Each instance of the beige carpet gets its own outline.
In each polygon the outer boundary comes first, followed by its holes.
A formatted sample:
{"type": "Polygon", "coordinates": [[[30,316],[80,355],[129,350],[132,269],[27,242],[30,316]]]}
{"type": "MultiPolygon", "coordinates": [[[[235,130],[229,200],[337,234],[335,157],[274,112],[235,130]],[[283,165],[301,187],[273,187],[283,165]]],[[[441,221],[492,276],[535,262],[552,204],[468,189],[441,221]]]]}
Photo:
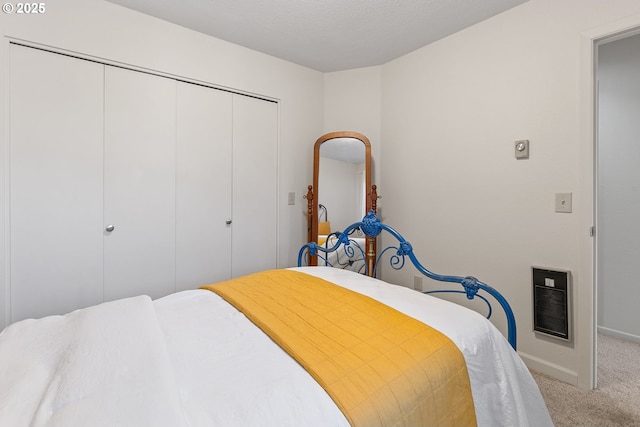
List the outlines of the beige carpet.
{"type": "Polygon", "coordinates": [[[586,391],[536,372],[532,372],[546,402],[556,427],[608,427],[629,426],[640,427],[640,344],[629,342],[599,334],[598,339],[598,389],[590,391],[586,391]]]}

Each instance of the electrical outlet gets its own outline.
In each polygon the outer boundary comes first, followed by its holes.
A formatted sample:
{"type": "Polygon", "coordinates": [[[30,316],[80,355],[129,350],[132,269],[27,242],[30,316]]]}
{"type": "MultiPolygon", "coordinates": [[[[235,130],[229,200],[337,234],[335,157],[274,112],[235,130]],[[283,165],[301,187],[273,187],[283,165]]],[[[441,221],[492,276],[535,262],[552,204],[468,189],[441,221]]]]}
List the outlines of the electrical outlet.
{"type": "Polygon", "coordinates": [[[295,205],[295,192],[289,192],[288,195],[288,205],[295,205]]]}
{"type": "Polygon", "coordinates": [[[423,278],[420,276],[414,276],[414,283],[413,287],[415,291],[416,290],[422,292],[423,290],[423,278]]]}

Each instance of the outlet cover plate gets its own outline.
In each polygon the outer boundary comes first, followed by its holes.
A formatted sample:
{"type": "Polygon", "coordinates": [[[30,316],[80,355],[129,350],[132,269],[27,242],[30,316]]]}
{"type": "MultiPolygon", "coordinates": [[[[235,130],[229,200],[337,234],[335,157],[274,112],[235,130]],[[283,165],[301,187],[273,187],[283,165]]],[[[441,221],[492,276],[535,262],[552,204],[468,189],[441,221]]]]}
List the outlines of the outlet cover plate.
{"type": "Polygon", "coordinates": [[[423,285],[422,278],[423,277],[415,275],[417,276],[414,276],[414,290],[415,290],[422,292],[423,290],[423,285]]]}

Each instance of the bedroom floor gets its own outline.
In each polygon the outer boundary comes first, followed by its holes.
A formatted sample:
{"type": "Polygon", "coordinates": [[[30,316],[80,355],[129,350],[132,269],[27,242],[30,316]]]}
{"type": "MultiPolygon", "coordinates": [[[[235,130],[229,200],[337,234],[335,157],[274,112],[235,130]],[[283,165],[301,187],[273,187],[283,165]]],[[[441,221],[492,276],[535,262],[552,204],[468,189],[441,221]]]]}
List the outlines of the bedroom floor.
{"type": "Polygon", "coordinates": [[[590,427],[613,427],[640,426],[640,372],[637,368],[640,363],[640,344],[626,341],[600,334],[598,338],[598,389],[590,391],[583,390],[534,371],[532,373],[542,393],[556,427],[573,427],[577,426],[590,427]]]}

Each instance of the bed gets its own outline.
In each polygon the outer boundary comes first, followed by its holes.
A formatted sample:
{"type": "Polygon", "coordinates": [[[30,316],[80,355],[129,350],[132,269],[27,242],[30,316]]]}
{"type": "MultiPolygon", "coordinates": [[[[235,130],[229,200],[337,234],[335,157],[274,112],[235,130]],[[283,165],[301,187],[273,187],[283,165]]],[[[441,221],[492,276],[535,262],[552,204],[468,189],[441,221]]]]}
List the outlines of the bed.
{"type": "Polygon", "coordinates": [[[366,241],[364,233],[358,228],[351,228],[349,234],[341,237],[342,231],[334,231],[328,217],[328,211],[326,205],[318,204],[318,245],[323,247],[326,250],[318,254],[317,265],[329,266],[335,268],[339,268],[358,272],[364,274],[366,273],[366,241]]]}
{"type": "Polygon", "coordinates": [[[333,267],[357,272],[365,274],[366,270],[365,254],[366,242],[366,238],[352,235],[347,238],[348,245],[340,240],[341,232],[334,232],[327,235],[319,235],[319,244],[328,249],[337,245],[336,250],[326,252],[319,254],[318,265],[333,267]]]}
{"type": "MultiPolygon", "coordinates": [[[[234,305],[208,289],[196,289],[176,293],[156,300],[141,296],[109,302],[63,315],[25,320],[9,326],[0,335],[0,425],[15,426],[261,426],[348,426],[351,422],[317,379],[234,305]]],[[[264,273],[294,275],[297,279],[322,282],[340,292],[357,294],[441,333],[458,348],[466,365],[477,426],[539,426],[552,425],[546,406],[532,377],[508,340],[482,315],[447,301],[351,271],[323,266],[302,267],[264,273]]],[[[248,287],[261,288],[263,273],[242,278],[248,287]]]]}

